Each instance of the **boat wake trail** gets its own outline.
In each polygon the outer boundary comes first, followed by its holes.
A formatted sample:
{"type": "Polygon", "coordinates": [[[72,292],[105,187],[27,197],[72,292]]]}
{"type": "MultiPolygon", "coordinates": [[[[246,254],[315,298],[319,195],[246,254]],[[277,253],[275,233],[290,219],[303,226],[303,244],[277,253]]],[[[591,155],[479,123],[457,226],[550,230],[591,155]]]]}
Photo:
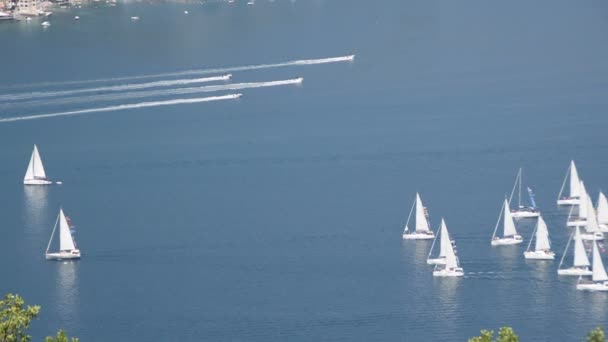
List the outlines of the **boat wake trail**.
{"type": "Polygon", "coordinates": [[[304,78],[296,78],[294,79],[260,82],[255,82],[228,84],[206,86],[169,89],[164,89],[134,92],[111,94],[106,94],[61,98],[55,99],[35,100],[23,102],[6,103],[0,107],[36,105],[59,105],[98,101],[112,101],[150,97],[156,97],[176,95],[183,95],[210,92],[259,88],[270,87],[283,86],[301,84],[304,78]]]}
{"type": "Polygon", "coordinates": [[[108,78],[103,78],[91,80],[72,81],[62,82],[51,82],[32,84],[9,86],[11,88],[23,88],[43,86],[78,85],[110,82],[127,81],[158,78],[201,75],[242,71],[246,71],[266,69],[286,67],[325,64],[331,63],[350,62],[354,60],[355,55],[348,55],[344,56],[315,59],[296,60],[286,62],[267,64],[251,65],[217,68],[189,70],[178,72],[153,74],[149,75],[108,78]]]}
{"type": "Polygon", "coordinates": [[[60,91],[37,92],[10,94],[0,95],[0,101],[9,101],[26,100],[42,98],[68,96],[70,95],[103,92],[112,92],[144,89],[175,86],[209,82],[230,80],[232,74],[227,74],[225,75],[202,78],[159,81],[143,83],[96,87],[92,88],[76,89],[60,91]]]}
{"type": "Polygon", "coordinates": [[[9,117],[0,119],[0,123],[4,123],[20,121],[42,119],[65,116],[81,115],[86,114],[93,113],[117,111],[124,110],[142,108],[163,106],[198,103],[205,102],[227,100],[240,98],[243,94],[228,94],[228,95],[208,97],[183,99],[175,99],[162,101],[142,102],[143,103],[126,104],[104,107],[84,109],[53,113],[25,116],[9,117]]]}

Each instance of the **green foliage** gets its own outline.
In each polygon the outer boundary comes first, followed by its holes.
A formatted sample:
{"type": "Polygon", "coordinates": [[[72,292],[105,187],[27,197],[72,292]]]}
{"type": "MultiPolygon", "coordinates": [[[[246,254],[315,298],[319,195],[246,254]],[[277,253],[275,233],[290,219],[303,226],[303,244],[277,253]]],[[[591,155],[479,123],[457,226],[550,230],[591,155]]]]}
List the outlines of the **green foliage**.
{"type": "Polygon", "coordinates": [[[503,327],[501,328],[500,328],[498,337],[497,342],[518,342],[519,340],[518,336],[515,333],[511,327],[503,327]]]}
{"type": "Polygon", "coordinates": [[[473,337],[468,340],[468,342],[492,342],[494,332],[490,330],[491,331],[485,330],[481,330],[481,335],[479,336],[473,337]]]}
{"type": "Polygon", "coordinates": [[[6,294],[3,300],[0,300],[0,342],[29,342],[31,337],[25,333],[29,327],[32,320],[37,317],[40,310],[40,306],[29,306],[25,307],[25,302],[20,296],[11,294],[6,294]]]}
{"type": "Polygon", "coordinates": [[[70,340],[66,333],[62,330],[60,330],[57,334],[57,336],[53,338],[54,337],[49,337],[51,336],[45,338],[45,342],[79,342],[79,339],[77,338],[73,338],[70,340]]]}
{"type": "Polygon", "coordinates": [[[511,327],[503,327],[499,329],[498,338],[495,340],[493,339],[494,335],[494,331],[482,330],[480,336],[470,338],[467,342],[519,342],[519,339],[511,327]]]}
{"type": "Polygon", "coordinates": [[[587,337],[587,341],[590,342],[604,342],[606,341],[604,337],[604,332],[601,327],[596,327],[596,328],[588,333],[587,337]]]}

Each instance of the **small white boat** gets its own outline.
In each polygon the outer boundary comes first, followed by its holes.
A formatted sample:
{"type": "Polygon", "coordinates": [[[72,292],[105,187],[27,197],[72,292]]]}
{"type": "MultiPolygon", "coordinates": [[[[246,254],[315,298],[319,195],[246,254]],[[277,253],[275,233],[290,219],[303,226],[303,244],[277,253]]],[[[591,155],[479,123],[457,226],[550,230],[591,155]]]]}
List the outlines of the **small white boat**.
{"type": "Polygon", "coordinates": [[[569,227],[582,226],[586,225],[587,216],[588,209],[587,205],[587,200],[588,194],[585,186],[583,181],[579,181],[579,194],[578,205],[576,206],[578,211],[577,216],[573,215],[575,209],[574,206],[571,207],[569,213],[567,221],[567,226],[569,227]]]}
{"type": "Polygon", "coordinates": [[[590,263],[581,238],[580,235],[580,231],[579,227],[576,227],[574,232],[571,235],[568,241],[565,249],[559,264],[557,273],[560,275],[574,276],[591,275],[592,273],[590,269],[589,270],[590,263]],[[574,240],[574,250],[573,265],[569,268],[562,269],[561,267],[563,263],[568,250],[568,248],[572,240],[574,240]]]}
{"type": "Polygon", "coordinates": [[[185,9],[184,14],[189,14],[189,12],[190,11],[186,10],[185,9]]]}
{"type": "Polygon", "coordinates": [[[255,3],[255,1],[253,0],[251,0],[247,2],[247,5],[254,5],[255,3]]]}
{"type": "Polygon", "coordinates": [[[580,181],[576,166],[573,160],[572,160],[569,167],[561,187],[560,192],[558,196],[557,203],[559,205],[579,205],[580,187],[580,181]],[[568,177],[570,181],[569,186],[569,195],[562,197],[565,186],[568,177]]]}
{"type": "Polygon", "coordinates": [[[445,265],[446,261],[447,245],[453,243],[450,239],[444,219],[442,219],[439,231],[434,240],[428,255],[427,260],[427,264],[432,265],[445,265]],[[438,236],[440,239],[440,244],[439,253],[436,258],[431,258],[431,255],[438,236]]]}
{"type": "Polygon", "coordinates": [[[46,21],[45,21],[41,23],[41,26],[46,27],[47,27],[51,26],[50,22],[46,21]]]}
{"type": "Polygon", "coordinates": [[[598,249],[597,242],[594,241],[593,244],[592,276],[591,280],[579,278],[576,288],[577,290],[598,291],[608,291],[608,275],[602,261],[602,259],[598,249]]]}
{"type": "Polygon", "coordinates": [[[136,21],[140,19],[140,17],[138,16],[132,16],[129,18],[133,21],[136,21]]]}
{"type": "Polygon", "coordinates": [[[519,244],[523,242],[523,238],[517,234],[516,228],[510,211],[508,202],[506,198],[505,198],[498,220],[495,227],[491,242],[492,246],[506,245],[510,245],[519,244]],[[501,221],[501,216],[503,219],[503,237],[496,236],[499,225],[501,221]]]}
{"type": "Polygon", "coordinates": [[[431,231],[427,216],[427,210],[423,205],[420,197],[418,193],[416,193],[416,198],[408,216],[402,237],[403,239],[414,240],[425,240],[434,239],[435,236],[433,232],[431,231]],[[410,232],[408,227],[414,208],[416,208],[415,219],[415,231],[410,232]]]}
{"type": "MultiPolygon", "coordinates": [[[[438,277],[460,277],[464,275],[464,270],[459,264],[459,260],[455,253],[454,249],[451,243],[445,244],[445,264],[441,265],[437,264],[433,272],[433,276],[438,277]]],[[[445,227],[445,232],[447,236],[447,228],[445,224],[442,219],[442,228],[445,227]]]]}
{"type": "Polygon", "coordinates": [[[74,18],[75,20],[79,20],[81,18],[79,16],[75,16],[74,18]]]}
{"type": "Polygon", "coordinates": [[[551,249],[548,229],[546,224],[541,215],[538,218],[537,224],[533,233],[533,237],[531,238],[526,251],[524,254],[525,259],[554,260],[555,254],[551,249]],[[532,239],[534,239],[535,243],[534,250],[530,250],[532,239]]]}
{"type": "Polygon", "coordinates": [[[46,260],[56,260],[79,259],[81,256],[80,250],[76,246],[75,240],[72,235],[71,228],[62,209],[61,208],[53,229],[45,254],[46,260]],[[58,225],[59,225],[59,250],[56,252],[49,252],[53,240],[54,234],[58,225]]]}
{"type": "Polygon", "coordinates": [[[35,144],[26,173],[23,181],[25,185],[49,185],[53,183],[47,178],[43,164],[38,150],[35,144]]]}
{"type": "Polygon", "coordinates": [[[510,204],[516,189],[518,189],[518,205],[515,209],[511,209],[511,216],[516,219],[521,218],[534,218],[539,217],[540,213],[537,207],[534,199],[534,195],[531,189],[527,186],[527,190],[529,197],[530,205],[526,206],[522,204],[522,168],[520,168],[516,177],[515,183],[509,199],[510,204]]]}

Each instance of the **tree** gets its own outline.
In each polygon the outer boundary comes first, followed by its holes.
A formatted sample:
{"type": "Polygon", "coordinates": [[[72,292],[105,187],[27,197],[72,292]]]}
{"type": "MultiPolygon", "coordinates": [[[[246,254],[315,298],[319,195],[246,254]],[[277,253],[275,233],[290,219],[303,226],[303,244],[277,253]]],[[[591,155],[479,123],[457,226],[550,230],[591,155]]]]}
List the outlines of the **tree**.
{"type": "Polygon", "coordinates": [[[63,330],[59,330],[56,337],[53,337],[55,338],[49,336],[45,338],[45,342],[79,342],[79,339],[77,338],[73,338],[70,340],[67,335],[63,330]]]}
{"type": "Polygon", "coordinates": [[[479,336],[470,338],[468,342],[519,342],[519,339],[511,327],[503,327],[499,329],[498,338],[493,341],[494,333],[495,332],[486,330],[481,330],[481,335],[479,336]]]}
{"type": "Polygon", "coordinates": [[[29,342],[32,337],[26,334],[32,320],[37,317],[40,310],[40,306],[30,306],[24,307],[25,303],[23,299],[20,296],[11,294],[6,294],[3,300],[0,300],[0,342],[29,342]]]}
{"type": "Polygon", "coordinates": [[[601,327],[596,327],[596,328],[588,333],[587,337],[587,341],[590,342],[604,342],[606,341],[604,337],[604,332],[601,327]]]}
{"type": "Polygon", "coordinates": [[[468,342],[492,342],[494,332],[490,330],[491,331],[485,330],[481,330],[481,335],[476,337],[473,337],[468,340],[468,342]]]}

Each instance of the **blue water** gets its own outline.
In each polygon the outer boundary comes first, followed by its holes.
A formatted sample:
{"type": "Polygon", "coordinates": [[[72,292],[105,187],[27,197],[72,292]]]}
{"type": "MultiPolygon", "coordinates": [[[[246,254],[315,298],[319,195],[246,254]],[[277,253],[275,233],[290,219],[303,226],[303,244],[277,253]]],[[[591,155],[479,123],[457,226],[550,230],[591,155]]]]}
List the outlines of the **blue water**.
{"type": "MultiPolygon", "coordinates": [[[[265,69],[233,73],[232,84],[304,77],[303,85],[241,90],[241,100],[158,107],[0,124],[1,292],[16,292],[43,308],[31,331],[37,341],[61,328],[87,341],[463,341],[484,329],[512,325],[524,341],[576,341],[597,324],[608,328],[608,294],[575,291],[576,278],[557,278],[556,270],[570,231],[565,226],[567,211],[554,206],[569,160],[574,158],[590,193],[607,188],[608,68],[608,4],[603,1],[519,1],[504,3],[481,1],[257,1],[254,6],[238,3],[176,4],[119,3],[115,8],[97,2],[79,9],[56,9],[46,30],[39,21],[0,24],[0,94],[77,89],[97,84],[60,84],[67,81],[159,74],[195,69],[252,65],[357,54],[354,62],[265,69]],[[489,242],[505,194],[510,192],[518,167],[524,167],[524,183],[533,187],[549,228],[557,260],[550,262],[525,261],[522,257],[534,224],[518,225],[527,242],[515,247],[491,248],[489,242]],[[428,206],[433,227],[445,216],[467,276],[460,279],[436,279],[425,260],[431,242],[402,242],[401,233],[416,190],[428,206]],[[60,205],[73,220],[84,259],[75,263],[47,262],[42,257],[60,205]],[[38,143],[50,177],[64,181],[62,186],[26,188],[21,183],[33,144],[38,143]]],[[[1,118],[175,98],[170,97],[57,105],[0,103],[1,118]]],[[[214,96],[231,91],[186,96],[214,96]]],[[[143,81],[104,82],[109,85],[143,81]]]]}

